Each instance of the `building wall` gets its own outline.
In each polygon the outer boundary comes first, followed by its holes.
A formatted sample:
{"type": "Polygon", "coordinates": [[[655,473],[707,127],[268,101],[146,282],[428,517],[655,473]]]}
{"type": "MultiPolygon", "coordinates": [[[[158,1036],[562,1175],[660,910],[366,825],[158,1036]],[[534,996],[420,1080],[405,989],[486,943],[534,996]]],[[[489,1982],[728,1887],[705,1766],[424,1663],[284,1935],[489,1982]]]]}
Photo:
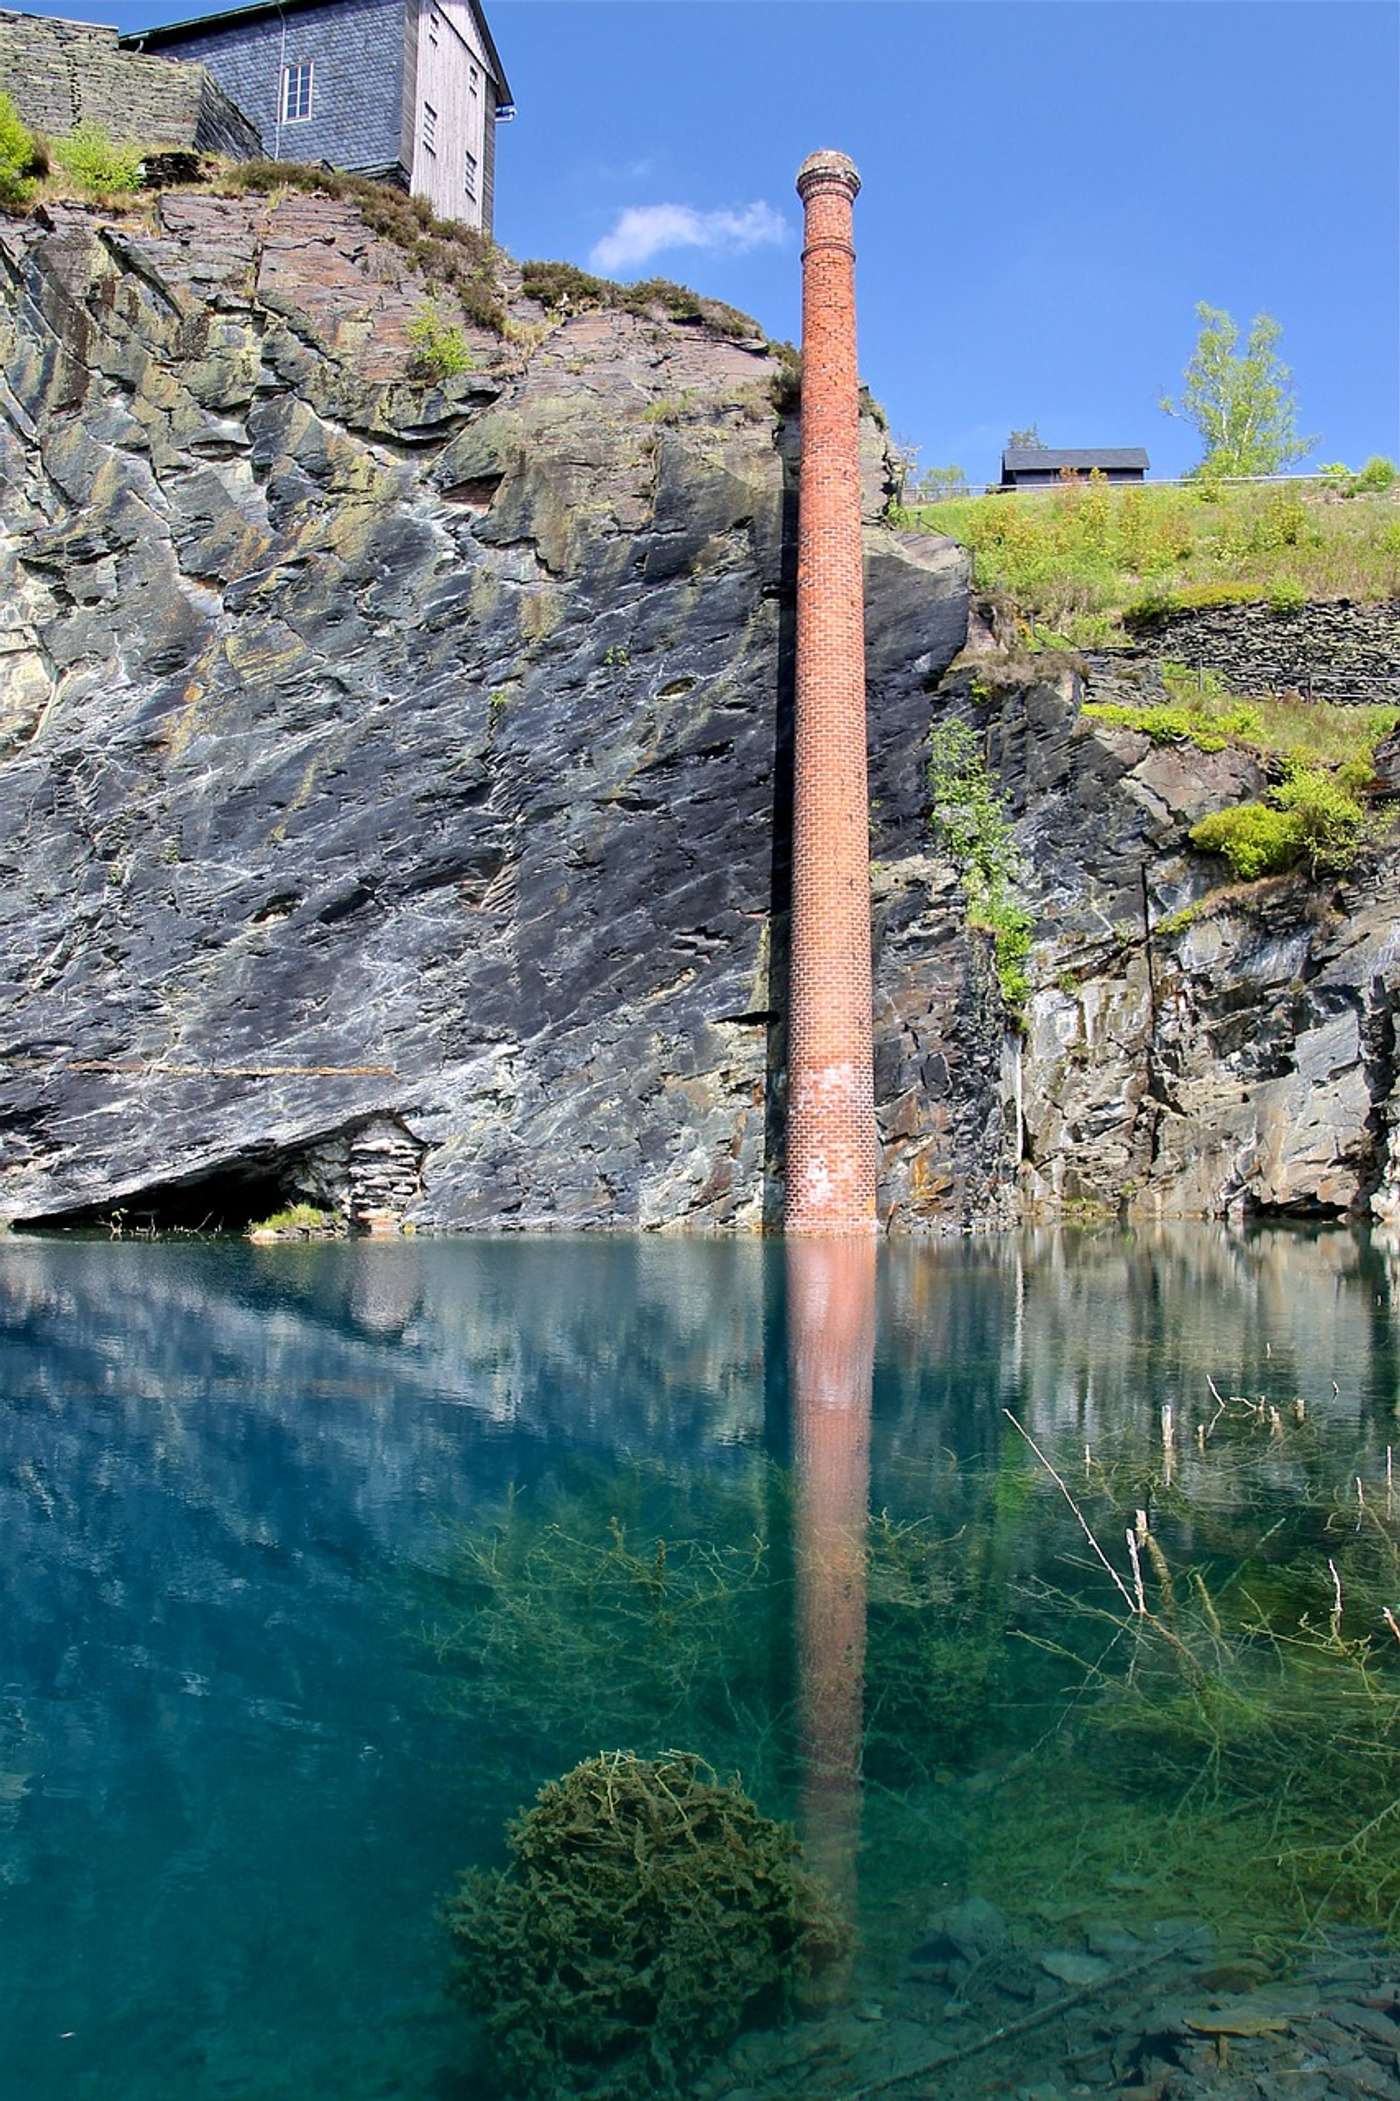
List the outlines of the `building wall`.
{"type": "Polygon", "coordinates": [[[307,162],[324,160],[339,168],[376,174],[404,171],[402,109],[405,49],[404,0],[335,0],[335,4],[307,8],[287,7],[284,19],[276,14],[161,38],[162,53],[200,61],[261,130],[269,156],[307,162]],[[314,67],[310,119],[279,125],[281,68],[310,60],[314,67]]]}
{"type": "Polygon", "coordinates": [[[415,100],[413,110],[412,193],[425,199],[438,216],[462,220],[490,231],[488,200],[488,142],[493,124],[492,83],[486,57],[468,0],[416,0],[417,22],[415,100]],[[426,110],[435,112],[430,146],[426,120],[426,110]],[[474,163],[470,192],[467,183],[467,154],[474,163]]]}
{"type": "MultiPolygon", "coordinates": [[[[1059,469],[1043,470],[1020,469],[1011,471],[1006,485],[1019,488],[1059,485],[1062,479],[1059,469]]],[[[1145,477],[1142,469],[1107,468],[1095,470],[1109,483],[1142,483],[1145,477]]],[[[1078,479],[1088,481],[1087,471],[1079,469],[1078,479]]]]}
{"type": "Polygon", "coordinates": [[[120,48],[115,28],[0,10],[0,90],[10,95],[27,125],[58,138],[85,122],[98,126],[116,138],[162,149],[192,149],[242,159],[258,157],[263,148],[256,128],[203,68],[120,48]]]}

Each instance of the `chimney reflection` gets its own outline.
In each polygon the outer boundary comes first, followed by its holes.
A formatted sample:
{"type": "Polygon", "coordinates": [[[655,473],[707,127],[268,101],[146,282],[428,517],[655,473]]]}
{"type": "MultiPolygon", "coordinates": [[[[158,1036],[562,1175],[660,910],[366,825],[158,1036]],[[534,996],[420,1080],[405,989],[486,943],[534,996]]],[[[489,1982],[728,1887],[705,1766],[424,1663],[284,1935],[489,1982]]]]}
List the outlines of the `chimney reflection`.
{"type": "Polygon", "coordinates": [[[794,1540],[797,1583],[798,1704],[802,1771],[802,1824],[810,1859],[853,1915],[860,1833],[870,1424],[875,1328],[876,1245],[870,1239],[791,1239],[786,1246],[788,1342],[795,1462],[794,1540]]]}

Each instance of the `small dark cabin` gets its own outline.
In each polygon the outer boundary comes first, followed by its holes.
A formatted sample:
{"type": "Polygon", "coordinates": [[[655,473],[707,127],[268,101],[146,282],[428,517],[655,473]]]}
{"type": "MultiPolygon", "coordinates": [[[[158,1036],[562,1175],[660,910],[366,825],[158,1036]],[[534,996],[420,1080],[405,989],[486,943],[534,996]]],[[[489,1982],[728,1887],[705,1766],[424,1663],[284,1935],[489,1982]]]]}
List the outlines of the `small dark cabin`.
{"type": "Polygon", "coordinates": [[[1114,483],[1143,482],[1149,463],[1145,450],[1137,447],[1067,449],[1031,447],[1009,447],[1002,453],[1002,488],[1021,488],[1047,485],[1058,481],[1066,470],[1085,477],[1096,469],[1109,481],[1114,483]]]}

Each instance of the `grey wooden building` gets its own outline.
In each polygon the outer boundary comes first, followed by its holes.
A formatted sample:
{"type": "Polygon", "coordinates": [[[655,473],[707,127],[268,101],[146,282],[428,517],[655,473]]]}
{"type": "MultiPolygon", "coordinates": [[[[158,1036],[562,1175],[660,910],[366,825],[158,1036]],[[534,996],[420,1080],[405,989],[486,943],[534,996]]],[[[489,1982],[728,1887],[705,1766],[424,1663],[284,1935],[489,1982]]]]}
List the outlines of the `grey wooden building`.
{"type": "Polygon", "coordinates": [[[200,62],[258,129],[269,157],[332,165],[392,182],[426,200],[437,214],[492,231],[496,124],[514,113],[508,84],[480,0],[253,0],[253,4],[128,34],[123,45],[169,58],[200,62]]]}
{"type": "Polygon", "coordinates": [[[1149,466],[1148,455],[1143,448],[1088,448],[1072,449],[1017,446],[1003,451],[1001,482],[1002,488],[1021,488],[1047,485],[1056,482],[1067,472],[1086,477],[1096,470],[1113,483],[1143,482],[1149,466]]]}

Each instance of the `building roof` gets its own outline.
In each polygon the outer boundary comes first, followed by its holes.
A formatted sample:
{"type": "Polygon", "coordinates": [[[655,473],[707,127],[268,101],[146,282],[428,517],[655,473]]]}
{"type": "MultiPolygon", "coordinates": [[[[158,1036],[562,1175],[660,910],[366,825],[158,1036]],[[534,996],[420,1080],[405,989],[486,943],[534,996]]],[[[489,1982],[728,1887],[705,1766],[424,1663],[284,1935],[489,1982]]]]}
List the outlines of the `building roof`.
{"type": "Polygon", "coordinates": [[[1150,464],[1145,449],[1138,447],[1066,449],[1016,446],[1007,448],[1002,455],[1003,474],[1037,470],[1057,472],[1064,469],[1086,472],[1096,468],[1106,471],[1113,469],[1139,469],[1145,472],[1150,464]]]}
{"type": "MultiPolygon", "coordinates": [[[[225,23],[244,22],[263,16],[279,15],[289,8],[295,11],[330,4],[332,0],[249,0],[247,4],[123,34],[119,40],[122,46],[148,48],[195,31],[210,31],[225,23]]],[[[480,0],[468,0],[487,60],[498,89],[498,104],[514,106],[509,85],[480,0]]]]}

